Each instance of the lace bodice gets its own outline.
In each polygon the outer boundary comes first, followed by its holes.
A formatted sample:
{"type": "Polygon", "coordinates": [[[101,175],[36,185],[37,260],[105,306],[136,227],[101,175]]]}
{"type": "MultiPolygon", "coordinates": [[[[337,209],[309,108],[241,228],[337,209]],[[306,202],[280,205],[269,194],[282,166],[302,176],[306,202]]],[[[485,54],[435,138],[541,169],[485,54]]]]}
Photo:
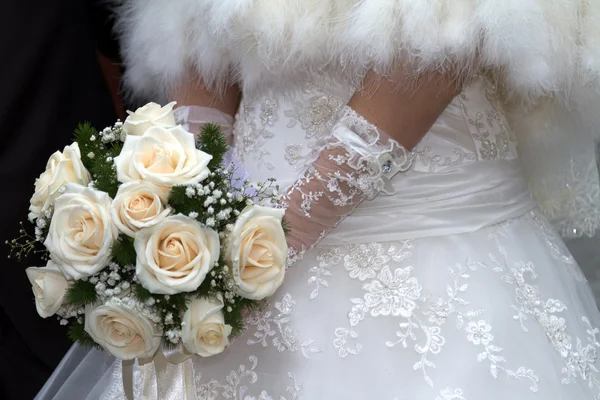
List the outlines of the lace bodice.
{"type": "MultiPolygon", "coordinates": [[[[295,93],[283,95],[273,94],[242,99],[235,126],[235,146],[240,157],[253,180],[260,181],[275,177],[282,187],[293,182],[307,161],[312,159],[313,153],[321,141],[329,136],[342,108],[349,100],[355,90],[344,86],[327,83],[318,85],[312,84],[295,93]]],[[[481,77],[473,83],[449,105],[428,133],[414,150],[416,157],[412,170],[416,172],[440,172],[459,165],[485,160],[516,159],[516,140],[508,126],[494,86],[481,77]]]]}

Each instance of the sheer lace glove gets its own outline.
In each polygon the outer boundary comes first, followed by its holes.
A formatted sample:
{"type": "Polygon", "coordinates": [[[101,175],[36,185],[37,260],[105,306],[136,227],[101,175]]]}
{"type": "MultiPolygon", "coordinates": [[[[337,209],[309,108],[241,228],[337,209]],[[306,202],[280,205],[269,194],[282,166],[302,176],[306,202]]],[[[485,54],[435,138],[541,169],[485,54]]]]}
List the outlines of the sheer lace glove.
{"type": "Polygon", "coordinates": [[[339,122],[333,128],[332,136],[326,140],[315,159],[282,197],[284,207],[286,207],[285,217],[290,231],[287,237],[289,255],[288,266],[292,265],[300,259],[304,253],[312,248],[359,204],[366,199],[372,199],[381,192],[391,193],[388,183],[393,176],[410,168],[414,157],[408,150],[364,119],[349,107],[345,107],[339,122]]]}
{"type": "Polygon", "coordinates": [[[234,119],[231,115],[224,113],[217,109],[191,105],[193,106],[184,106],[177,108],[174,112],[177,123],[181,124],[185,130],[192,133],[197,136],[199,133],[203,125],[209,123],[216,124],[220,126],[230,146],[232,142],[234,119]]]}

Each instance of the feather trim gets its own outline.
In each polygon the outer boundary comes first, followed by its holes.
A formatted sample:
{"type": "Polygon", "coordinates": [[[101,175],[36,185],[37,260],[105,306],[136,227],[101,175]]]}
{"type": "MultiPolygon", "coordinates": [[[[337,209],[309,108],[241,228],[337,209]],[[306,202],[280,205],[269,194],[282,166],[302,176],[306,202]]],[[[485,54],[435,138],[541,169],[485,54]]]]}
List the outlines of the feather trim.
{"type": "Polygon", "coordinates": [[[411,62],[420,69],[429,69],[451,64],[464,73],[483,68],[492,71],[509,92],[528,97],[567,92],[581,82],[600,88],[600,0],[507,0],[500,2],[495,0],[156,0],[127,0],[120,8],[119,26],[122,32],[125,61],[128,67],[127,84],[135,91],[148,94],[166,90],[182,81],[188,68],[195,67],[208,83],[215,85],[235,78],[248,90],[261,86],[292,84],[303,81],[320,72],[339,75],[341,80],[357,82],[367,68],[375,68],[383,72],[401,62],[411,62]]]}

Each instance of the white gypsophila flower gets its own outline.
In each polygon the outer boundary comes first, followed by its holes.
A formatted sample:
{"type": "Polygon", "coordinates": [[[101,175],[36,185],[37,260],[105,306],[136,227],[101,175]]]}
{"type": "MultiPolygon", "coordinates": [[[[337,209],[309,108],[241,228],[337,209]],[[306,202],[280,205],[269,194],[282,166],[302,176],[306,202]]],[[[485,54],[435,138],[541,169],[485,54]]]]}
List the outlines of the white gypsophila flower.
{"type": "Polygon", "coordinates": [[[36,222],[36,226],[41,229],[45,228],[47,225],[47,220],[45,218],[41,217],[39,218],[38,218],[36,222]]]}
{"type": "Polygon", "coordinates": [[[185,193],[188,198],[192,198],[196,195],[196,191],[194,187],[192,186],[187,186],[186,189],[185,193]]]}

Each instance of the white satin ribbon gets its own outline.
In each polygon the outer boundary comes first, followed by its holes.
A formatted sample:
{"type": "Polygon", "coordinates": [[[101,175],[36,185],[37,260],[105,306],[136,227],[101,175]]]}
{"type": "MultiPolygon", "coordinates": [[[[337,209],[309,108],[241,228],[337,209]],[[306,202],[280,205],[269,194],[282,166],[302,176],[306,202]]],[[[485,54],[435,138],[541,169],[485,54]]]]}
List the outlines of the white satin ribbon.
{"type": "Polygon", "coordinates": [[[321,241],[321,245],[332,245],[355,244],[382,241],[415,239],[419,238],[472,232],[491,225],[522,216],[537,206],[531,195],[521,170],[518,160],[494,160],[469,163],[450,168],[443,172],[429,173],[412,171],[397,175],[390,181],[396,193],[392,196],[381,195],[370,201],[363,202],[330,233],[321,241]]]}
{"type": "MultiPolygon", "coordinates": [[[[195,387],[193,363],[190,358],[191,354],[187,353],[181,345],[171,348],[162,345],[153,358],[149,359],[138,359],[138,363],[141,371],[142,397],[145,400],[191,400],[195,399],[195,387]]],[[[124,361],[122,367],[122,374],[124,391],[128,400],[134,400],[134,386],[133,375],[134,361],[124,361]]]]}

